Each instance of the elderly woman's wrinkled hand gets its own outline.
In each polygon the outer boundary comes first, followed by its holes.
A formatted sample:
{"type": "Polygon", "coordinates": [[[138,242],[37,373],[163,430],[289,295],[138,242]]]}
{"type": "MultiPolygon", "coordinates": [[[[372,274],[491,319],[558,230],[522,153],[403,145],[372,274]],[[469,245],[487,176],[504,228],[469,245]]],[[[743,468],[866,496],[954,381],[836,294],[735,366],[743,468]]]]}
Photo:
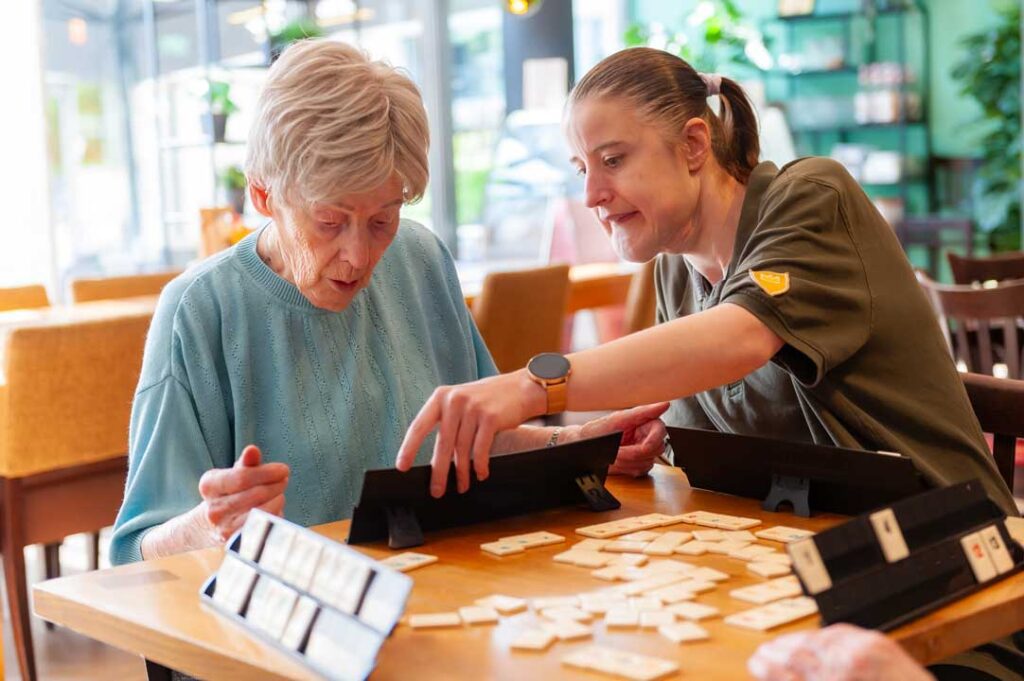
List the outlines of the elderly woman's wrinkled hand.
{"type": "Polygon", "coordinates": [[[283,514],[286,490],[289,478],[290,470],[287,464],[274,462],[261,465],[261,451],[254,445],[248,445],[232,468],[208,470],[200,479],[199,488],[203,501],[200,505],[201,517],[216,541],[223,542],[244,524],[250,510],[257,508],[279,516],[283,514]]]}
{"type": "Polygon", "coordinates": [[[933,676],[909,656],[897,643],[877,632],[845,624],[836,624],[823,629],[790,634],[761,645],[748,662],[748,669],[753,676],[762,681],[933,681],[933,676]]]}
{"type": "Polygon", "coordinates": [[[607,471],[611,474],[627,475],[637,477],[645,475],[649,472],[658,456],[663,453],[666,434],[665,424],[658,418],[669,408],[669,403],[665,402],[614,412],[591,421],[575,429],[566,442],[581,439],[585,439],[620,431],[623,435],[615,462],[607,471]]]}
{"type": "Polygon", "coordinates": [[[488,478],[491,446],[497,433],[518,426],[527,420],[544,412],[546,394],[541,387],[528,378],[524,369],[464,384],[437,388],[421,409],[407,431],[396,460],[396,468],[404,472],[412,466],[420,446],[436,425],[440,425],[432,457],[431,493],[436,499],[444,495],[451,462],[455,461],[458,491],[464,492],[469,489],[471,464],[479,481],[488,478]]]}

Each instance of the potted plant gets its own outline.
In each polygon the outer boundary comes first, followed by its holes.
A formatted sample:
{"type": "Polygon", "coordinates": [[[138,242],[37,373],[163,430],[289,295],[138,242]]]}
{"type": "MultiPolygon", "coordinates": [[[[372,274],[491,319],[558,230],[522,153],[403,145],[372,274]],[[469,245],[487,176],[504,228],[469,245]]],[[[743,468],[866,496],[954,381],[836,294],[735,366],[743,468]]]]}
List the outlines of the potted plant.
{"type": "Polygon", "coordinates": [[[771,67],[771,58],[768,48],[770,40],[745,17],[735,0],[702,0],[687,19],[680,18],[679,24],[684,28],[673,32],[658,24],[646,25],[635,23],[628,26],[624,36],[626,47],[651,46],[673,53],[686,61],[699,71],[713,73],[725,67],[731,72],[755,72],[771,67]]]}
{"type": "Polygon", "coordinates": [[[226,121],[228,116],[239,109],[230,97],[230,85],[222,81],[209,81],[206,96],[210,114],[204,117],[204,132],[208,135],[212,135],[214,143],[219,143],[225,140],[226,121]]]}
{"type": "Polygon", "coordinates": [[[246,177],[242,169],[236,165],[231,165],[224,169],[220,174],[218,179],[221,186],[225,191],[229,202],[237,214],[241,215],[244,211],[245,193],[247,182],[246,177]]]}
{"type": "Polygon", "coordinates": [[[269,33],[266,45],[268,62],[272,64],[291,43],[299,40],[322,37],[324,33],[314,20],[307,19],[298,19],[288,23],[278,31],[269,33]]]}
{"type": "Polygon", "coordinates": [[[986,131],[981,140],[982,163],[973,186],[975,219],[993,252],[1019,250],[1021,246],[1021,205],[1022,177],[1020,157],[1022,145],[1020,96],[1021,76],[1020,39],[1021,6],[1015,2],[1004,2],[997,8],[999,19],[996,26],[962,40],[965,58],[953,68],[952,75],[960,84],[960,93],[976,100],[982,112],[979,129],[986,131]]]}

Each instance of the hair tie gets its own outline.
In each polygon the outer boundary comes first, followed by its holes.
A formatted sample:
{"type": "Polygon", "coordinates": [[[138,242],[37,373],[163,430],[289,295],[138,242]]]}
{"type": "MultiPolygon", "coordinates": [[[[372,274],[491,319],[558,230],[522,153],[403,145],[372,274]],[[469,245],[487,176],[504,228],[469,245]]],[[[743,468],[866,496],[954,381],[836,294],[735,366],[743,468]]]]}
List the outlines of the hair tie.
{"type": "Polygon", "coordinates": [[[698,75],[704,83],[706,87],[708,97],[720,94],[720,91],[722,76],[718,74],[698,73],[698,75]]]}

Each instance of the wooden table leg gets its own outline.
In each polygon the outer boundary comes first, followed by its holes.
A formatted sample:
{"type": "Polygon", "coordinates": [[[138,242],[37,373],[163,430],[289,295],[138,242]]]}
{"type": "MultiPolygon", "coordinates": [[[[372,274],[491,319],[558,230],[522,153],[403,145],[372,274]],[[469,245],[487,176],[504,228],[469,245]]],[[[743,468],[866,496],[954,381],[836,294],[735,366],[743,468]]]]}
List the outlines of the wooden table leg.
{"type": "MultiPolygon", "coordinates": [[[[54,579],[60,577],[60,553],[61,543],[44,544],[45,579],[54,579]]],[[[55,626],[51,621],[45,621],[45,628],[49,631],[54,630],[55,626]]]]}

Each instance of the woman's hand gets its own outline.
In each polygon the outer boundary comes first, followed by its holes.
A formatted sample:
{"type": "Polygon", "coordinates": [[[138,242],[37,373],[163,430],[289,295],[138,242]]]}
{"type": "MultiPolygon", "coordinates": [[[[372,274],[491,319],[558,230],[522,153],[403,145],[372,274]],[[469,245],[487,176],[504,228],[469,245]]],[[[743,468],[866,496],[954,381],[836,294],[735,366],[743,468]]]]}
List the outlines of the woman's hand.
{"type": "Polygon", "coordinates": [[[440,424],[432,459],[431,494],[437,499],[444,494],[450,466],[454,458],[457,475],[457,484],[460,494],[469,489],[471,464],[479,481],[488,478],[490,450],[496,433],[516,427],[525,421],[546,412],[547,396],[543,388],[529,378],[525,369],[469,383],[436,388],[408,429],[396,459],[396,468],[404,472],[411,467],[422,443],[436,425],[440,424]]]}
{"type": "Polygon", "coordinates": [[[565,442],[591,438],[622,430],[623,435],[615,462],[608,469],[608,473],[641,477],[649,472],[658,456],[663,453],[666,429],[659,417],[668,409],[670,403],[664,402],[615,412],[590,421],[583,425],[573,429],[565,442]]]}
{"type": "Polygon", "coordinates": [[[261,453],[257,446],[249,444],[231,469],[212,469],[203,474],[199,482],[199,491],[203,499],[197,510],[207,530],[217,543],[222,543],[244,523],[250,510],[256,507],[281,517],[285,503],[285,491],[289,480],[290,470],[286,464],[277,462],[260,465],[261,453]]]}
{"type": "Polygon", "coordinates": [[[753,676],[762,681],[933,681],[932,675],[916,662],[896,643],[882,634],[846,624],[836,624],[823,629],[790,634],[761,645],[748,662],[748,669],[753,676]]]}

